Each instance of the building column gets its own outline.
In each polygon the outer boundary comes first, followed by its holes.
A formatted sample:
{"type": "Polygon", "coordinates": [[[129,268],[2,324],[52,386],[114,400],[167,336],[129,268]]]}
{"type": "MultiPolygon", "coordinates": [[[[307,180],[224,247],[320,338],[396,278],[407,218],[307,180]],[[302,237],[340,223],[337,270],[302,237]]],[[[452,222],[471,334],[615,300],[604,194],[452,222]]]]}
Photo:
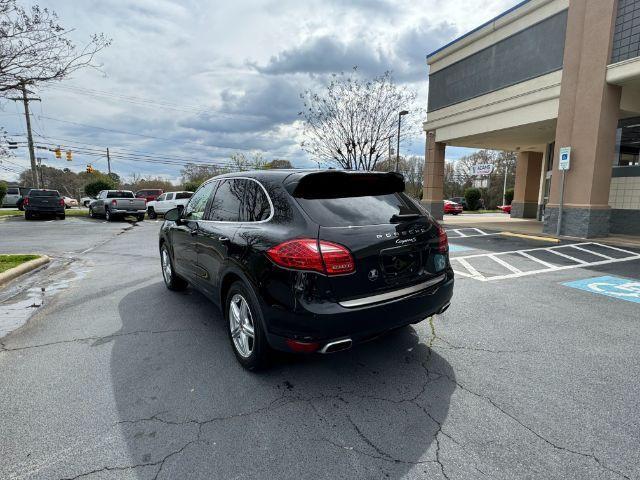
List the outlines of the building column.
{"type": "Polygon", "coordinates": [[[423,194],[422,203],[429,211],[433,217],[440,220],[443,219],[444,209],[443,197],[444,185],[444,172],[445,152],[446,144],[435,141],[436,136],[434,130],[426,133],[425,164],[423,175],[423,194]]]}
{"type": "Polygon", "coordinates": [[[569,8],[564,56],[564,63],[557,124],[553,174],[549,202],[545,211],[544,232],[555,233],[557,228],[562,174],[558,169],[559,149],[563,147],[571,147],[571,164],[566,176],[564,191],[564,203],[561,235],[589,238],[608,235],[610,219],[609,193],[619,111],[621,88],[606,83],[606,68],[611,56],[613,31],[616,14],[616,0],[571,0],[569,8]]]}
{"type": "Polygon", "coordinates": [[[540,176],[541,174],[543,155],[539,152],[518,152],[517,157],[514,196],[510,216],[513,218],[536,218],[538,207],[540,176]]]}

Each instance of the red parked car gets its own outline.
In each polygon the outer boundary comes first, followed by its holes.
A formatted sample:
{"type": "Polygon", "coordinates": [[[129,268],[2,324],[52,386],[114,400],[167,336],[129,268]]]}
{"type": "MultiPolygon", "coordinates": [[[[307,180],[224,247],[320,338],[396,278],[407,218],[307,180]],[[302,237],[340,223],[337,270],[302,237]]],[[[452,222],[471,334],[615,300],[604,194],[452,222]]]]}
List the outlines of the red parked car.
{"type": "Polygon", "coordinates": [[[510,214],[511,210],[511,205],[504,205],[496,207],[499,209],[504,213],[510,214]]]}
{"type": "Polygon", "coordinates": [[[444,200],[444,213],[446,214],[450,214],[457,215],[463,212],[463,206],[459,204],[449,200],[444,200]]]}
{"type": "Polygon", "coordinates": [[[140,190],[135,193],[135,197],[138,198],[144,198],[147,202],[156,200],[159,196],[163,194],[165,192],[161,189],[147,189],[143,190],[140,190]]]}

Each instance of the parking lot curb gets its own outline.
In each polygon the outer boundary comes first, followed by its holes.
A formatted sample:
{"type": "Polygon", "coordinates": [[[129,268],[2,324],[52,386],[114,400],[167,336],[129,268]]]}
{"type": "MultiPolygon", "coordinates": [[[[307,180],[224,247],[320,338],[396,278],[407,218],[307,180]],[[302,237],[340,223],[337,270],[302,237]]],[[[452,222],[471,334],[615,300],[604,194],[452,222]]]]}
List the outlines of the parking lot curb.
{"type": "Polygon", "coordinates": [[[19,265],[4,272],[0,273],[0,286],[5,284],[18,277],[24,274],[34,270],[50,262],[50,257],[43,255],[38,258],[31,260],[19,265]]]}

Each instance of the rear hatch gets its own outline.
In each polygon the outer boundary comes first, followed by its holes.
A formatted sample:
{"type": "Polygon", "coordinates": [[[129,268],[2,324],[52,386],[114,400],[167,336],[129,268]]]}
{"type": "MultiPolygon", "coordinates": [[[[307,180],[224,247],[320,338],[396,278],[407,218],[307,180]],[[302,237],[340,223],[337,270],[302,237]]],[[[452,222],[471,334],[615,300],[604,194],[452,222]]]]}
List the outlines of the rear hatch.
{"type": "Polygon", "coordinates": [[[439,252],[439,228],[431,218],[403,193],[404,183],[399,175],[393,174],[331,172],[330,178],[323,172],[312,178],[304,177],[293,194],[300,206],[319,226],[318,239],[343,245],[349,249],[355,261],[355,273],[329,277],[332,288],[339,300],[343,300],[373,295],[423,283],[440,276],[446,265],[446,257],[439,252]]]}

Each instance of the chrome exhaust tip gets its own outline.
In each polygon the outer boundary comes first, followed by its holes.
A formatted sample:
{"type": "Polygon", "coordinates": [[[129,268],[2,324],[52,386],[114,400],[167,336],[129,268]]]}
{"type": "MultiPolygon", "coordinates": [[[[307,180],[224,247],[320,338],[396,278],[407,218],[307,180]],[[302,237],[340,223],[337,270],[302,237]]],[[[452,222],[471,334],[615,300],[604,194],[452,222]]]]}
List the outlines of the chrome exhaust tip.
{"type": "Polygon", "coordinates": [[[437,314],[441,314],[445,312],[450,306],[450,303],[448,303],[442,307],[437,313],[437,314]]]}
{"type": "Polygon", "coordinates": [[[323,354],[333,353],[351,348],[353,341],[349,338],[343,339],[330,342],[325,345],[319,352],[323,354]]]}

